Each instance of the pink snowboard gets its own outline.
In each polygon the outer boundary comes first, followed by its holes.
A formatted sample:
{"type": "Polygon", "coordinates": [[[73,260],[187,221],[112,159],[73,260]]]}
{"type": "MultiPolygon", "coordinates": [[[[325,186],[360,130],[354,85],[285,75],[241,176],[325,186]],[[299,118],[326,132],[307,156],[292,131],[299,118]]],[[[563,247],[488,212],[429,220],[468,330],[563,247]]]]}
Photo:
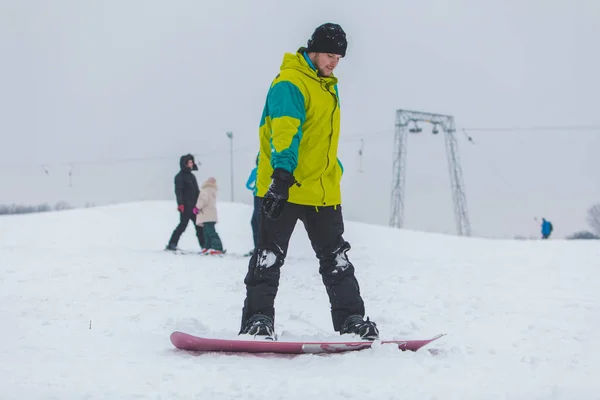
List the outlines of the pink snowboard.
{"type": "MultiPolygon", "coordinates": [[[[367,349],[371,347],[374,342],[368,341],[312,342],[298,342],[226,339],[203,338],[180,332],[173,332],[170,337],[172,344],[179,349],[194,351],[213,352],[269,353],[298,354],[312,353],[313,354],[322,353],[335,353],[367,349]]],[[[383,340],[375,343],[385,344],[390,343],[397,344],[400,350],[405,350],[416,351],[422,347],[445,335],[440,334],[430,339],[420,340],[383,340]]]]}

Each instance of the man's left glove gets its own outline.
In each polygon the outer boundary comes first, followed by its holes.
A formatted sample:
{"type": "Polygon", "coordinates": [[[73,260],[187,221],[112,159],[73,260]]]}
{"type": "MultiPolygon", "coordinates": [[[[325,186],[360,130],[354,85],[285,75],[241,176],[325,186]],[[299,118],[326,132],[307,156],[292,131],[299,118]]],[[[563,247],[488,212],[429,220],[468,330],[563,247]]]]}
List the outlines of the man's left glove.
{"type": "Polygon", "coordinates": [[[299,185],[292,174],[284,169],[276,168],[271,176],[272,181],[267,192],[261,202],[261,206],[262,212],[272,219],[277,219],[281,214],[285,204],[289,197],[289,188],[295,183],[299,185]]]}

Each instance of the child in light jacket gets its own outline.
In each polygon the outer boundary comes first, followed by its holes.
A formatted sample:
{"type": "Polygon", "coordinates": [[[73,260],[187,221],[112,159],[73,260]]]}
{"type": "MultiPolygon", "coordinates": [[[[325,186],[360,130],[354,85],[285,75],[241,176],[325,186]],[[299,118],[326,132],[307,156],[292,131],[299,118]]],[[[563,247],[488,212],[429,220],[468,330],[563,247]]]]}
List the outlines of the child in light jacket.
{"type": "Polygon", "coordinates": [[[217,254],[223,254],[223,246],[215,227],[218,220],[217,215],[216,201],[217,193],[217,186],[215,178],[209,178],[202,184],[196,205],[196,225],[203,226],[205,246],[203,253],[214,255],[217,254]]]}

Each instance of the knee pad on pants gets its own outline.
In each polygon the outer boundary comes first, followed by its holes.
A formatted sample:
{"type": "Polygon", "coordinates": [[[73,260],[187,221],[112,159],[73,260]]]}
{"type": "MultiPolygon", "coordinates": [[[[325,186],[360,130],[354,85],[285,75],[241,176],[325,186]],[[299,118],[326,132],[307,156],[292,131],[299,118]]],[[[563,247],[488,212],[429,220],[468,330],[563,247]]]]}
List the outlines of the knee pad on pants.
{"type": "Polygon", "coordinates": [[[250,261],[248,274],[246,279],[255,282],[278,281],[280,273],[280,269],[283,263],[283,257],[268,249],[257,249],[253,255],[250,261]]]}
{"type": "Polygon", "coordinates": [[[334,285],[349,276],[354,276],[354,267],[348,258],[347,253],[351,248],[349,242],[345,242],[338,248],[328,254],[321,254],[319,258],[321,262],[320,272],[326,285],[334,285]]]}

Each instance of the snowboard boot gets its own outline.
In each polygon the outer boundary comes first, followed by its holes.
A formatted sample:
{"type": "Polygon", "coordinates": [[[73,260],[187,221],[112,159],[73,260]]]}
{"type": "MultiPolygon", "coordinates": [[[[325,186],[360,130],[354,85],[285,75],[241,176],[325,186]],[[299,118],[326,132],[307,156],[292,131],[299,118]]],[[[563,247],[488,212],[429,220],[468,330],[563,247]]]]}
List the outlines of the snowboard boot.
{"type": "Polygon", "coordinates": [[[366,321],[359,315],[350,315],[346,320],[342,326],[340,331],[340,335],[347,334],[354,334],[359,335],[361,339],[368,340],[375,340],[379,338],[379,331],[374,322],[370,321],[368,317],[366,321]]]}
{"type": "Polygon", "coordinates": [[[168,244],[165,248],[166,251],[177,251],[178,249],[177,250],[177,245],[173,244],[168,244]]]}
{"type": "Polygon", "coordinates": [[[245,334],[255,336],[264,336],[267,338],[274,338],[274,326],[273,319],[268,316],[260,314],[256,314],[249,318],[241,330],[239,334],[245,334]]]}

